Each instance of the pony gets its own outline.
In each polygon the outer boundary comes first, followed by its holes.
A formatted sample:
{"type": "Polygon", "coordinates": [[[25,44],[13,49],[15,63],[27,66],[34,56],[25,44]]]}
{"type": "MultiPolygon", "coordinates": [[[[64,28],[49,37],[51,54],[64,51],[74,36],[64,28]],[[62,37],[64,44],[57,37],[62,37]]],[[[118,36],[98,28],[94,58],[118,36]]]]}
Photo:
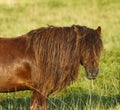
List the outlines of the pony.
{"type": "Polygon", "coordinates": [[[72,26],[64,27],[57,27],[53,26],[43,27],[33,30],[23,35],[12,38],[0,38],[0,92],[12,92],[24,90],[31,90],[34,92],[33,93],[30,104],[30,110],[47,110],[47,106],[48,96],[52,93],[56,91],[59,91],[65,87],[71,83],[69,82],[76,80],[76,79],[78,75],[78,71],[79,65],[83,65],[86,71],[86,75],[88,79],[94,79],[97,77],[99,69],[99,63],[101,52],[103,48],[103,44],[101,38],[101,28],[99,25],[97,29],[88,28],[87,26],[73,25],[72,26]]]}

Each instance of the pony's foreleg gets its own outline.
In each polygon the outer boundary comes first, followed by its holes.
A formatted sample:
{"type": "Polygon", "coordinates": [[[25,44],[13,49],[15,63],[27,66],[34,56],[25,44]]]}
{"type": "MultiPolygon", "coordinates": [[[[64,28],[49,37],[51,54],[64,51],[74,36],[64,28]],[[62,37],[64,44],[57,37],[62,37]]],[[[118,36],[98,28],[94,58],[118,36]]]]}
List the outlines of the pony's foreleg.
{"type": "Polygon", "coordinates": [[[33,94],[30,106],[30,110],[47,110],[47,97],[44,96],[37,92],[33,92],[33,94]]]}

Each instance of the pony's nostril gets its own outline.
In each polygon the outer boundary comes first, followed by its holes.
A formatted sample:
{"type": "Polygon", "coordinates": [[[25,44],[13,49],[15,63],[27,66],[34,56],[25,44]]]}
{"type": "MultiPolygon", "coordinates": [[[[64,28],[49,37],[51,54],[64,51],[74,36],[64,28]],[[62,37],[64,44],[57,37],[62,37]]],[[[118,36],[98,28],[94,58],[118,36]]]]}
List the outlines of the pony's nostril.
{"type": "Polygon", "coordinates": [[[92,76],[92,73],[90,71],[89,76],[92,76]]]}
{"type": "Polygon", "coordinates": [[[94,73],[93,71],[93,76],[97,76],[98,72],[99,74],[99,69],[97,69],[94,73]]]}

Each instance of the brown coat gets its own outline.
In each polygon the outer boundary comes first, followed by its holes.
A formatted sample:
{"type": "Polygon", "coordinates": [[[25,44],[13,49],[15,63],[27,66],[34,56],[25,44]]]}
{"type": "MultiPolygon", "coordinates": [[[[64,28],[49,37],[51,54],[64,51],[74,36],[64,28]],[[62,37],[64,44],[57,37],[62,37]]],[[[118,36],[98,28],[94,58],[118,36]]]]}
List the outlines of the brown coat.
{"type": "Polygon", "coordinates": [[[58,27],[50,26],[50,27],[33,30],[22,36],[21,36],[14,38],[1,38],[0,41],[0,92],[9,92],[21,90],[26,90],[28,89],[33,90],[33,95],[30,109],[33,110],[46,110],[47,108],[47,98],[49,94],[60,90],[70,83],[72,81],[76,79],[78,75],[78,70],[80,62],[85,68],[89,79],[93,79],[96,77],[98,69],[98,65],[101,49],[102,51],[102,42],[100,37],[101,29],[99,26],[96,30],[89,28],[88,28],[84,26],[74,25],[70,27],[58,27]]]}

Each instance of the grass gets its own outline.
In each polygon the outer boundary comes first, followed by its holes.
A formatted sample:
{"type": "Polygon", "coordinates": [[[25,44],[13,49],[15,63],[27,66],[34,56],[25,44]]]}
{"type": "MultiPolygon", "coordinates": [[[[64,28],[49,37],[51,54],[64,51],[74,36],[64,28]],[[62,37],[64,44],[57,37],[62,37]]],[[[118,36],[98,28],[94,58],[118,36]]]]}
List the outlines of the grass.
{"type": "MultiPolygon", "coordinates": [[[[104,50],[101,58],[100,65],[100,73],[97,79],[91,83],[85,76],[85,72],[83,67],[80,67],[80,74],[77,81],[73,83],[68,87],[56,96],[51,95],[49,98],[49,107],[48,105],[49,110],[90,110],[90,106],[92,110],[120,110],[120,93],[119,95],[120,87],[120,30],[120,16],[119,12],[120,8],[120,0],[90,0],[92,1],[86,0],[32,0],[26,1],[28,0],[0,0],[0,36],[7,37],[12,37],[20,35],[26,33],[32,29],[44,26],[47,26],[47,24],[58,26],[69,26],[75,24],[85,25],[89,27],[96,28],[100,25],[102,28],[102,37],[104,44],[104,50]]],[[[0,110],[27,110],[29,107],[31,92],[29,91],[22,92],[18,92],[6,94],[0,93],[0,110]]]]}

